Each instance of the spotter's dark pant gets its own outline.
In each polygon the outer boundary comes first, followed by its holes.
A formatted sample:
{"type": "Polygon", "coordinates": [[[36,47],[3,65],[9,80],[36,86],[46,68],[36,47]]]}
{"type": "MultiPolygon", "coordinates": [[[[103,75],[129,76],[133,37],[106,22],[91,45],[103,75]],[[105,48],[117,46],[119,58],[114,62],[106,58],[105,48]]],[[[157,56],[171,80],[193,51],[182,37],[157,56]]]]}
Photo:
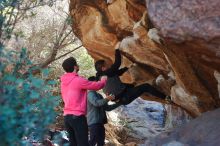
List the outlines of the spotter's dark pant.
{"type": "Polygon", "coordinates": [[[89,137],[89,142],[90,146],[95,146],[97,143],[97,146],[104,146],[105,142],[104,143],[105,139],[105,129],[104,124],[94,124],[90,126],[89,127],[89,134],[90,132],[89,137]]]}
{"type": "Polygon", "coordinates": [[[88,139],[88,127],[86,117],[84,115],[82,116],[69,115],[65,115],[64,118],[65,126],[67,131],[69,135],[70,146],[89,146],[88,139]]]}

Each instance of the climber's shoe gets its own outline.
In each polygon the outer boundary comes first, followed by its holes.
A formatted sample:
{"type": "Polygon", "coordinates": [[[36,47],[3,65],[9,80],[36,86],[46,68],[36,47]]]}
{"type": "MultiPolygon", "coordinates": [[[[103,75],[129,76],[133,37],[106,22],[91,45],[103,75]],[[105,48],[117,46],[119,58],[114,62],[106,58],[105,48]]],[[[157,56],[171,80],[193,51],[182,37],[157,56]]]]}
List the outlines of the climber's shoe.
{"type": "Polygon", "coordinates": [[[172,98],[171,100],[171,96],[166,96],[165,99],[166,103],[170,104],[173,103],[172,98]]]}

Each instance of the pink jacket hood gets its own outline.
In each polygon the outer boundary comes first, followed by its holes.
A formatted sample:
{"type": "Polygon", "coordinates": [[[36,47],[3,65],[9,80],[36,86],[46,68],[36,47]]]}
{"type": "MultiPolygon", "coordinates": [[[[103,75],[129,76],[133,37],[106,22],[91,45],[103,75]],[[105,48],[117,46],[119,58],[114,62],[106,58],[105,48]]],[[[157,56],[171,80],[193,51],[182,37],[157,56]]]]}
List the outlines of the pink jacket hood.
{"type": "Polygon", "coordinates": [[[74,73],[65,73],[65,74],[61,76],[61,95],[64,102],[64,115],[71,114],[79,116],[80,115],[86,115],[87,107],[87,90],[98,90],[104,87],[106,83],[106,80],[102,80],[97,82],[88,81],[88,80],[80,76],[77,75],[79,74],[72,72],[74,73]]]}

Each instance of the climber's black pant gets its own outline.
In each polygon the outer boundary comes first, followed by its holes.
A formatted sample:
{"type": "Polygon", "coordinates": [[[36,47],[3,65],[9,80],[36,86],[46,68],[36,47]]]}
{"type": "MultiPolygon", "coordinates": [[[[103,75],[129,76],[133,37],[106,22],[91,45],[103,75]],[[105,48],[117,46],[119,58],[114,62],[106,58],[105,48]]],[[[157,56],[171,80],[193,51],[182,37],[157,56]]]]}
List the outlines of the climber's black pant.
{"type": "Polygon", "coordinates": [[[126,88],[125,91],[124,91],[118,96],[119,98],[119,102],[124,105],[126,105],[130,103],[134,100],[140,96],[144,93],[148,93],[154,96],[158,97],[162,99],[165,99],[166,97],[167,96],[149,84],[146,83],[135,87],[126,88]]]}

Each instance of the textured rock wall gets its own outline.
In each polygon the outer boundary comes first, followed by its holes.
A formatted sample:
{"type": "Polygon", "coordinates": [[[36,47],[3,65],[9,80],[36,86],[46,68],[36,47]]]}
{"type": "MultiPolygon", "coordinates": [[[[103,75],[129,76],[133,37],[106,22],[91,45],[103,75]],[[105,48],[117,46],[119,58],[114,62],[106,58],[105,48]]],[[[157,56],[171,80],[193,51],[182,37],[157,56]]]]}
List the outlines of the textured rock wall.
{"type": "Polygon", "coordinates": [[[201,1],[191,0],[169,0],[165,1],[161,0],[113,0],[109,1],[101,0],[70,0],[70,13],[73,19],[73,31],[80,39],[91,55],[96,60],[102,58],[111,63],[114,58],[114,47],[118,41],[122,41],[121,49],[123,56],[123,65],[127,66],[133,63],[137,63],[121,78],[126,82],[131,82],[135,84],[139,84],[144,82],[148,82],[154,85],[159,89],[172,96],[172,100],[177,104],[191,113],[192,115],[197,116],[204,112],[220,106],[219,87],[220,57],[220,1],[210,0],[201,1]],[[160,45],[151,40],[148,36],[149,29],[154,27],[158,29],[160,37],[166,42],[162,45],[160,45]]]}
{"type": "Polygon", "coordinates": [[[169,132],[163,133],[150,140],[150,142],[148,142],[144,145],[151,146],[163,146],[161,145],[168,146],[218,146],[220,142],[219,136],[220,136],[219,130],[220,130],[219,124],[220,116],[220,109],[218,109],[213,111],[207,112],[203,114],[199,117],[195,119],[183,126],[175,129],[175,130],[169,132]]]}

